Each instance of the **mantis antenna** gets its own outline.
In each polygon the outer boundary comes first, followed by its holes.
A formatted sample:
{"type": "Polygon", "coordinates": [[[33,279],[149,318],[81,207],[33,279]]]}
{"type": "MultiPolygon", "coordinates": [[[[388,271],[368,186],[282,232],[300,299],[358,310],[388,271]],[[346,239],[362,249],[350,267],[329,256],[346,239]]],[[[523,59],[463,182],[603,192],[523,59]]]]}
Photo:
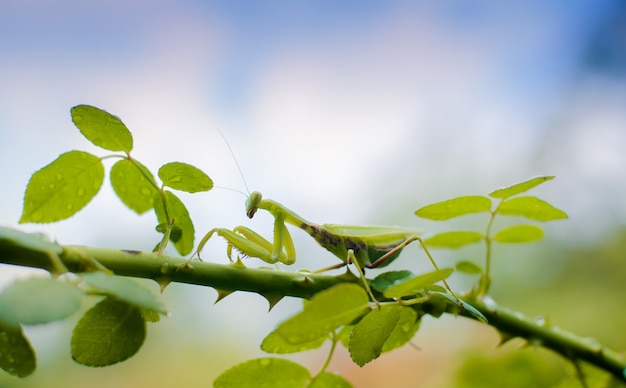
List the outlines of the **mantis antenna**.
{"type": "Polygon", "coordinates": [[[239,190],[225,187],[221,186],[216,186],[228,190],[229,190],[241,193],[246,196],[250,196],[250,191],[247,184],[246,180],[241,168],[235,155],[227,139],[223,133],[218,127],[217,129],[218,133],[219,133],[226,145],[232,157],[240,175],[242,179],[245,188],[247,192],[247,194],[239,190]]]}

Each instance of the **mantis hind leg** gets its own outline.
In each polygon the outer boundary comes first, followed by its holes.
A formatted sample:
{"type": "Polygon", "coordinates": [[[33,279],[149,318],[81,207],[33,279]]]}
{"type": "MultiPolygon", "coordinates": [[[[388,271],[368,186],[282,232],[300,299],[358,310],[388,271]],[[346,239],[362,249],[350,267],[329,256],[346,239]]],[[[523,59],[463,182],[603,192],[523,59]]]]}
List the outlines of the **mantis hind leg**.
{"type": "MultiPolygon", "coordinates": [[[[383,264],[393,257],[401,252],[406,246],[415,241],[418,241],[428,258],[435,270],[440,270],[436,263],[433,257],[421,238],[417,234],[409,237],[379,258],[372,263],[365,266],[368,268],[375,268],[383,264]]],[[[456,295],[451,289],[449,285],[445,279],[442,279],[442,283],[443,283],[446,289],[459,303],[464,304],[456,295]]]]}

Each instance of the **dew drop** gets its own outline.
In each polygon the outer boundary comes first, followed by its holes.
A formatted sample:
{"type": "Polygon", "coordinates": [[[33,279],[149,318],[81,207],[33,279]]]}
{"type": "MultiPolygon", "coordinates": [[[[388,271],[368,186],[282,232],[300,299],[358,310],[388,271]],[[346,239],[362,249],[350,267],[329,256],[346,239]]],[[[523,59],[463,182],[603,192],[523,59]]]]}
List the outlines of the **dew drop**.
{"type": "Polygon", "coordinates": [[[169,270],[169,263],[166,262],[161,266],[160,271],[162,274],[166,274],[169,270]]]}
{"type": "Polygon", "coordinates": [[[74,205],[72,204],[67,204],[66,209],[68,210],[72,210],[74,207],[74,205]]]}
{"type": "Polygon", "coordinates": [[[56,184],[52,183],[49,185],[49,189],[54,189],[56,186],[56,184]]]}
{"type": "Polygon", "coordinates": [[[64,175],[59,173],[57,173],[56,176],[57,181],[60,181],[64,179],[64,175]]]}
{"type": "Polygon", "coordinates": [[[84,196],[85,194],[85,189],[83,188],[79,188],[77,192],[77,195],[80,196],[84,196]]]}
{"type": "Polygon", "coordinates": [[[150,196],[152,192],[151,191],[150,189],[146,187],[142,187],[140,191],[142,195],[149,196],[150,196]]]}
{"type": "Polygon", "coordinates": [[[271,364],[271,360],[266,358],[264,358],[260,360],[261,367],[262,366],[266,367],[269,366],[271,364]]]}
{"type": "Polygon", "coordinates": [[[410,324],[405,324],[401,326],[401,330],[404,332],[409,332],[411,329],[412,325],[410,324]]]}
{"type": "Polygon", "coordinates": [[[73,117],[74,123],[78,124],[82,122],[84,118],[83,117],[82,115],[78,114],[74,114],[73,117]]]}

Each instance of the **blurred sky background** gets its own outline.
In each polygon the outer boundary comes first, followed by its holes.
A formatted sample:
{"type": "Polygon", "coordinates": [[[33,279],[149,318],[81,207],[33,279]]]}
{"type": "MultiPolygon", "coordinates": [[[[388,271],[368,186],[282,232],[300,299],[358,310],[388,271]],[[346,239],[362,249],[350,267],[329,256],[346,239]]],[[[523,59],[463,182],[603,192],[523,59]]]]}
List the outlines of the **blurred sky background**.
{"type": "MultiPolygon", "coordinates": [[[[134,134],[135,146],[132,155],[155,172],[162,163],[181,160],[205,170],[217,185],[246,191],[238,170],[217,130],[225,133],[249,186],[317,223],[390,224],[436,231],[446,227],[421,221],[411,213],[426,204],[460,195],[479,194],[538,175],[557,175],[556,179],[532,192],[570,213],[570,220],[546,225],[547,239],[562,250],[588,249],[626,224],[626,3],[618,0],[598,0],[503,2],[487,1],[296,1],[75,1],[0,0],[0,163],[2,174],[1,225],[43,232],[62,243],[149,250],[157,240],[152,213],[137,217],[116,199],[107,181],[94,201],[72,219],[49,225],[18,225],[24,190],[31,174],[71,148],[107,155],[84,139],[70,121],[69,108],[78,104],[91,104],[119,116],[134,134]]],[[[211,305],[214,291],[173,287],[171,294],[188,298],[188,312],[175,312],[162,326],[204,328],[223,323],[243,330],[252,324],[267,332],[290,311],[278,312],[263,323],[267,307],[254,296],[232,296],[244,307],[211,305]]],[[[199,232],[243,224],[268,234],[271,230],[271,216],[259,214],[252,222],[245,217],[243,195],[217,188],[207,194],[183,195],[199,232]]],[[[536,258],[536,267],[496,262],[496,270],[511,274],[524,267],[528,277],[513,281],[547,288],[563,268],[555,257],[553,267],[536,258]]],[[[300,256],[296,265],[312,268],[333,264],[337,260],[299,232],[293,231],[300,256]]],[[[225,243],[216,239],[210,243],[204,256],[224,263],[225,243]]],[[[26,274],[22,270],[1,266],[0,286],[26,274]]],[[[547,248],[541,243],[520,252],[532,256],[547,248]]],[[[71,375],[96,373],[70,365],[71,375]]],[[[255,349],[263,335],[250,339],[255,349]]],[[[46,340],[43,335],[35,345],[39,349],[46,340]]]]}

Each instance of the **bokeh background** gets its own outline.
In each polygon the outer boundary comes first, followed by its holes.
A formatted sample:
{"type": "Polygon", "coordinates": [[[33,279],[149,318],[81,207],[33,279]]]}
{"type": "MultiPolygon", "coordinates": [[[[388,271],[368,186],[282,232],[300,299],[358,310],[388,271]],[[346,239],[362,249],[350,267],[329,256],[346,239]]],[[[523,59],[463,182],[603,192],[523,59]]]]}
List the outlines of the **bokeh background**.
{"type": "MultiPolygon", "coordinates": [[[[69,149],[81,149],[103,156],[108,154],[87,142],[70,122],[69,109],[76,104],[92,104],[120,116],[135,136],[134,156],[154,171],[163,163],[182,160],[206,171],[219,186],[246,191],[236,165],[217,129],[223,132],[233,150],[250,189],[260,191],[315,222],[399,225],[431,232],[454,227],[484,228],[485,218],[465,218],[453,224],[426,223],[413,216],[414,210],[426,204],[460,195],[479,194],[541,174],[558,177],[532,192],[568,212],[570,220],[549,223],[544,242],[521,247],[495,248],[493,296],[499,303],[599,340],[617,349],[626,349],[624,301],[626,283],[626,3],[618,0],[535,1],[525,2],[457,1],[428,2],[398,1],[160,1],[1,0],[0,5],[0,166],[2,173],[1,225],[45,233],[62,243],[149,250],[157,240],[154,214],[137,217],[116,199],[107,182],[92,203],[72,219],[49,225],[18,225],[24,189],[31,174],[69,149]]],[[[37,373],[22,381],[0,372],[0,387],[129,387],[210,386],[213,378],[233,364],[264,354],[257,348],[265,334],[300,305],[300,300],[285,300],[268,314],[266,301],[254,294],[235,294],[214,306],[215,291],[199,287],[172,285],[163,294],[173,315],[150,327],[146,346],[131,360],[109,368],[92,369],[73,364],[68,351],[73,321],[26,329],[39,355],[37,373]]],[[[446,318],[426,321],[414,340],[416,346],[397,350],[361,369],[351,364],[344,350],[338,352],[330,368],[362,387],[550,386],[572,368],[552,353],[514,343],[496,349],[497,332],[465,319],[446,318]]],[[[272,218],[264,213],[249,221],[243,211],[244,195],[216,188],[207,194],[181,195],[192,215],[198,232],[243,224],[270,235],[272,218]]],[[[337,260],[299,231],[293,232],[299,256],[296,268],[320,268],[337,260]]],[[[435,251],[443,266],[460,259],[480,259],[484,252],[480,246],[454,252],[435,251]]],[[[395,265],[417,271],[428,268],[418,247],[409,247],[395,265]]],[[[41,273],[0,265],[0,286],[41,273]]],[[[204,258],[226,263],[225,243],[217,239],[207,246],[204,258]]],[[[294,357],[314,371],[323,363],[324,351],[312,351],[294,357]]],[[[472,279],[455,276],[454,288],[468,287],[472,279]]]]}

